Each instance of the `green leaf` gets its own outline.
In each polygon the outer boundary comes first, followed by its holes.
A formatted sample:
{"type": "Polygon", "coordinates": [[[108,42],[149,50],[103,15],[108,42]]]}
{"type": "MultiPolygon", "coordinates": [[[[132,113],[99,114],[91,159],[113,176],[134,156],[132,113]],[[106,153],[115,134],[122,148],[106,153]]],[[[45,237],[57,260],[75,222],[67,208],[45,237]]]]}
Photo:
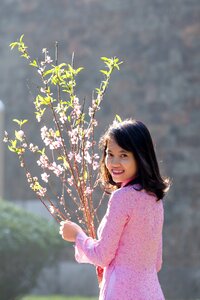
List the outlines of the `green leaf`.
{"type": "Polygon", "coordinates": [[[59,130],[56,130],[56,137],[60,137],[60,133],[59,130]]]}
{"type": "Polygon", "coordinates": [[[102,62],[103,61],[107,61],[110,62],[111,60],[109,58],[105,57],[101,57],[102,62]]]}
{"type": "Polygon", "coordinates": [[[69,169],[69,163],[65,160],[67,159],[63,158],[63,165],[66,170],[69,169]]]}
{"type": "Polygon", "coordinates": [[[122,122],[122,121],[121,117],[117,114],[116,113],[115,118],[118,122],[122,122]]]}
{"type": "Polygon", "coordinates": [[[83,176],[84,180],[86,181],[88,177],[88,174],[86,170],[85,169],[83,176]]]}
{"type": "Polygon", "coordinates": [[[109,74],[108,71],[104,70],[101,70],[99,71],[107,76],[109,74]]]}
{"type": "Polygon", "coordinates": [[[14,149],[12,146],[8,146],[8,148],[11,152],[15,152],[16,153],[17,152],[15,147],[14,149]]]}
{"type": "Polygon", "coordinates": [[[13,122],[16,122],[19,126],[21,123],[21,121],[17,119],[13,119],[13,122]]]}
{"type": "Polygon", "coordinates": [[[65,169],[69,169],[69,164],[64,156],[61,156],[57,157],[57,160],[62,160],[63,161],[63,165],[65,169]]]}
{"type": "Polygon", "coordinates": [[[49,95],[48,97],[44,97],[43,100],[42,102],[41,100],[41,104],[44,105],[49,105],[51,102],[52,99],[49,95]]]}
{"type": "Polygon", "coordinates": [[[31,188],[33,191],[37,191],[41,189],[42,188],[38,181],[37,180],[31,188]]]}
{"type": "MultiPolygon", "coordinates": [[[[47,108],[42,109],[38,109],[40,110],[35,112],[36,116],[36,119],[41,119],[42,115],[43,116],[46,109],[47,108]]],[[[37,108],[36,107],[36,109],[37,109],[37,108]]]]}
{"type": "Polygon", "coordinates": [[[75,70],[75,74],[77,75],[79,73],[84,69],[83,67],[79,67],[79,68],[75,70]]]}
{"type": "Polygon", "coordinates": [[[61,68],[66,66],[66,63],[62,63],[58,65],[59,69],[61,69],[61,68]]]}
{"type": "Polygon", "coordinates": [[[23,33],[20,37],[20,38],[19,42],[22,43],[23,41],[24,35],[23,33]]]}
{"type": "Polygon", "coordinates": [[[12,51],[14,47],[18,46],[18,42],[12,42],[14,43],[10,43],[10,45],[9,45],[12,51]]]}
{"type": "Polygon", "coordinates": [[[10,141],[11,145],[7,147],[9,148],[8,149],[12,152],[18,153],[17,152],[17,147],[16,149],[17,144],[17,140],[12,140],[10,141]]]}
{"type": "Polygon", "coordinates": [[[36,151],[42,155],[46,154],[45,153],[45,148],[44,148],[41,150],[36,151]]]}
{"type": "Polygon", "coordinates": [[[23,125],[29,121],[26,119],[23,120],[13,119],[13,122],[16,122],[20,127],[21,129],[22,125],[23,125]]]}
{"type": "Polygon", "coordinates": [[[46,77],[48,75],[53,73],[54,71],[54,69],[50,69],[48,70],[45,72],[44,72],[43,76],[46,77]]]}
{"type": "Polygon", "coordinates": [[[22,125],[23,125],[29,121],[26,119],[24,120],[22,120],[22,125]]]}
{"type": "Polygon", "coordinates": [[[70,64],[68,64],[68,68],[69,72],[73,74],[75,70],[73,68],[70,64]]]}
{"type": "Polygon", "coordinates": [[[101,90],[98,88],[94,89],[98,92],[96,93],[101,93],[101,90]]]}
{"type": "Polygon", "coordinates": [[[37,67],[38,67],[37,61],[34,59],[30,64],[30,66],[37,67]]]}
{"type": "Polygon", "coordinates": [[[26,53],[24,53],[20,56],[25,58],[28,59],[29,57],[30,56],[26,53]]]}

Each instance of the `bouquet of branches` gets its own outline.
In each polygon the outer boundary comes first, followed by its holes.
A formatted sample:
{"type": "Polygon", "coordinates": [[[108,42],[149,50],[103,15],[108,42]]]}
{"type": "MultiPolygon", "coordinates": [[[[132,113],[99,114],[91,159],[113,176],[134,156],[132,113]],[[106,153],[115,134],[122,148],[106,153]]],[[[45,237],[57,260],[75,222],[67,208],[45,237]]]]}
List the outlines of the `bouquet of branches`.
{"type": "Polygon", "coordinates": [[[112,72],[116,69],[118,70],[121,63],[117,57],[111,58],[103,57],[101,58],[105,65],[105,69],[100,70],[104,77],[99,86],[92,95],[89,106],[84,99],[81,103],[75,92],[76,82],[76,77],[83,69],[82,67],[78,68],[74,68],[74,62],[73,55],[71,64],[65,63],[58,63],[58,42],[55,46],[55,57],[54,62],[51,58],[47,49],[42,50],[44,56],[43,60],[33,59],[29,56],[28,48],[23,41],[24,35],[22,35],[19,40],[10,44],[11,49],[17,48],[22,57],[26,59],[31,67],[35,68],[40,78],[40,85],[38,88],[39,94],[34,98],[34,102],[36,120],[41,124],[40,131],[44,147],[41,149],[35,144],[30,141],[26,134],[24,129],[27,119],[21,120],[15,119],[13,120],[18,126],[14,133],[14,138],[11,138],[6,131],[4,141],[8,143],[9,150],[17,154],[21,167],[25,169],[26,178],[32,190],[38,198],[54,218],[59,222],[63,220],[71,219],[75,215],[78,221],[92,239],[96,237],[95,228],[95,218],[97,218],[97,211],[102,199],[100,199],[98,205],[94,208],[93,195],[94,190],[97,186],[98,178],[99,156],[97,152],[97,147],[95,139],[95,130],[98,125],[96,117],[96,112],[100,109],[104,95],[108,86],[112,72]],[[41,178],[33,175],[31,169],[28,164],[28,158],[30,153],[34,155],[37,165],[40,169],[41,178]],[[57,191],[52,183],[52,180],[56,180],[57,191]]]}

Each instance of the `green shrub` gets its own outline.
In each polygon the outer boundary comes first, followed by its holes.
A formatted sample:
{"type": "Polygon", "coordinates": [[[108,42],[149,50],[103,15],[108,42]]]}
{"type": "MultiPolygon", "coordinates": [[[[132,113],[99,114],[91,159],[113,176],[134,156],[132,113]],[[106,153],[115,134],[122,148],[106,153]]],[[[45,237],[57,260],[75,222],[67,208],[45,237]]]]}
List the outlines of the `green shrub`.
{"type": "Polygon", "coordinates": [[[38,275],[43,267],[49,263],[56,262],[61,250],[66,247],[66,243],[61,238],[58,233],[58,226],[47,220],[45,220],[23,210],[13,204],[9,204],[4,201],[0,201],[0,300],[11,300],[18,299],[23,295],[27,294],[30,289],[34,287],[38,275]]]}

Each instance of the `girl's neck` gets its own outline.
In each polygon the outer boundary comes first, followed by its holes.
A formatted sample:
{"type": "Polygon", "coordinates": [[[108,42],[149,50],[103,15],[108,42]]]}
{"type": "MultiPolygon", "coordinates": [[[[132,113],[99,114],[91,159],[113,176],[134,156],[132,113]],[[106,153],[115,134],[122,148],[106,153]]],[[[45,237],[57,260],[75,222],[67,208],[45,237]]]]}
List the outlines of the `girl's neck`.
{"type": "Polygon", "coordinates": [[[133,178],[130,178],[126,180],[121,183],[121,187],[122,187],[126,186],[129,182],[133,181],[136,177],[131,177],[133,178]]]}

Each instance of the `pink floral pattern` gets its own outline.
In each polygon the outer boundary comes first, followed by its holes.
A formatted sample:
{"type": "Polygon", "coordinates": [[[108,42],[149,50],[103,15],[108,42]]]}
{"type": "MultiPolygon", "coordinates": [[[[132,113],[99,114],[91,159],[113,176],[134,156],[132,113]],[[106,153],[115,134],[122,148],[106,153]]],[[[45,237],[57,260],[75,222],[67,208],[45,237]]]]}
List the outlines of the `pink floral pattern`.
{"type": "Polygon", "coordinates": [[[76,239],[75,254],[76,260],[81,263],[90,263],[104,268],[104,274],[99,297],[100,300],[163,300],[164,298],[158,279],[157,272],[161,269],[162,261],[162,232],[164,215],[163,212],[163,205],[162,201],[156,201],[156,198],[152,195],[147,194],[144,190],[140,191],[135,190],[133,186],[129,186],[116,190],[111,196],[108,205],[107,211],[98,228],[98,241],[89,237],[83,232],[78,234],[76,239]]]}

